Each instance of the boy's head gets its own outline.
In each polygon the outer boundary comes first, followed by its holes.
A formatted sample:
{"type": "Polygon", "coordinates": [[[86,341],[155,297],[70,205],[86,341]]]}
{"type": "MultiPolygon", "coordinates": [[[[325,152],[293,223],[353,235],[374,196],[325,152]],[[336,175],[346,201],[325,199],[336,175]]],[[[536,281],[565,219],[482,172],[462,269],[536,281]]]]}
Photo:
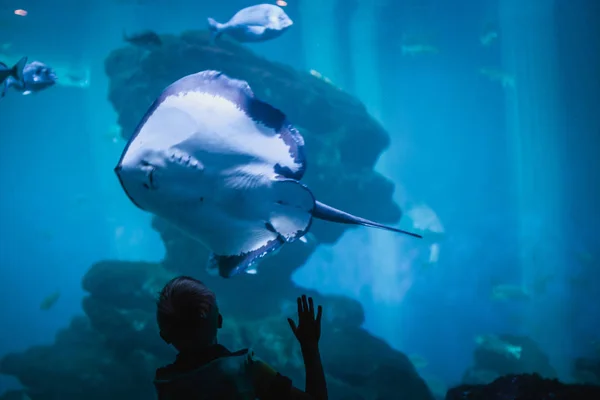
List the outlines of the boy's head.
{"type": "Polygon", "coordinates": [[[162,290],[157,305],[157,320],[161,337],[168,343],[174,345],[179,351],[201,348],[216,343],[217,330],[222,327],[222,317],[219,312],[215,294],[200,281],[191,277],[183,276],[170,280],[162,290]]]}

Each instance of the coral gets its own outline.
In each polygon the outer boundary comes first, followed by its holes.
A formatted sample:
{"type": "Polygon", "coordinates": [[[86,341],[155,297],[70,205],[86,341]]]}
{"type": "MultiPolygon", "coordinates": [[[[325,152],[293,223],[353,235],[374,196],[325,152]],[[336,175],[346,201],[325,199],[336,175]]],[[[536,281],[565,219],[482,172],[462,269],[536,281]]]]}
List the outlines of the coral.
{"type": "Polygon", "coordinates": [[[541,350],[538,344],[528,337],[504,334],[497,336],[501,341],[511,345],[522,347],[521,355],[518,359],[514,358],[510,358],[490,350],[481,345],[476,348],[474,354],[474,364],[465,373],[463,377],[463,382],[467,384],[485,384],[490,382],[501,376],[511,374],[518,374],[537,373],[547,378],[556,378],[557,374],[553,367],[550,365],[548,356],[541,350]]]}
{"type": "Polygon", "coordinates": [[[509,375],[499,378],[488,384],[482,385],[463,385],[449,390],[446,396],[446,400],[503,400],[507,399],[516,400],[557,400],[600,399],[600,386],[566,384],[562,383],[555,379],[545,379],[537,374],[522,374],[520,375],[509,375]]]}
{"type": "Polygon", "coordinates": [[[574,360],[572,367],[572,374],[577,382],[591,384],[600,385],[600,358],[596,357],[585,358],[581,357],[574,360]]]}

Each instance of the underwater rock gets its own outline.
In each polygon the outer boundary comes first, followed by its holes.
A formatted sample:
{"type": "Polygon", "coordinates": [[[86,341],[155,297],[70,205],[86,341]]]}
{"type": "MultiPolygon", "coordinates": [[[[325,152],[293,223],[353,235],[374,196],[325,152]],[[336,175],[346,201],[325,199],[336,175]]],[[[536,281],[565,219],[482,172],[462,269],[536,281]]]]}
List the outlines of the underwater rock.
{"type": "Polygon", "coordinates": [[[523,374],[519,375],[513,374],[500,377],[489,384],[475,385],[462,385],[449,390],[446,396],[446,400],[493,400],[518,399],[553,400],[596,399],[600,399],[600,387],[590,385],[568,384],[562,383],[555,379],[545,379],[537,374],[523,374]]]}
{"type": "MultiPolygon", "coordinates": [[[[9,354],[0,361],[0,373],[16,376],[26,388],[26,394],[34,400],[74,398],[126,400],[155,398],[152,382],[156,368],[173,361],[175,354],[173,349],[161,341],[155,321],[155,303],[157,290],[173,275],[159,264],[113,261],[106,261],[94,264],[82,280],[88,295],[82,300],[86,316],[74,318],[70,326],[57,334],[54,344],[47,346],[35,346],[21,353],[9,354]]],[[[325,309],[323,324],[321,347],[323,362],[328,378],[329,395],[332,400],[390,399],[409,398],[416,400],[432,400],[431,394],[408,358],[360,327],[364,321],[364,314],[359,303],[341,296],[320,296],[315,293],[315,298],[325,309]]],[[[220,302],[224,320],[223,328],[219,332],[219,342],[233,350],[251,347],[262,359],[302,386],[304,370],[299,346],[288,325],[286,317],[294,315],[296,288],[278,304],[272,304],[267,315],[260,317],[243,312],[249,308],[236,302],[220,302]]]]}
{"type": "MultiPolygon", "coordinates": [[[[159,218],[153,218],[152,228],[158,232],[165,246],[166,254],[162,263],[103,261],[93,264],[81,282],[87,294],[83,301],[84,317],[75,317],[70,326],[58,333],[53,345],[33,347],[23,352],[10,354],[0,360],[0,373],[15,376],[24,384],[26,395],[36,400],[85,398],[89,400],[151,399],[156,397],[152,383],[156,367],[172,362],[175,352],[160,339],[155,319],[156,296],[164,284],[176,274],[184,273],[201,279],[217,293],[224,322],[218,341],[233,350],[251,346],[260,357],[302,386],[303,366],[298,344],[289,329],[286,318],[295,316],[295,296],[305,293],[324,306],[322,356],[328,378],[329,396],[332,400],[398,399],[431,400],[432,395],[408,358],[360,327],[366,318],[359,302],[340,296],[327,296],[297,287],[290,278],[294,270],[304,264],[320,243],[334,243],[349,226],[314,221],[307,243],[297,242],[285,246],[277,255],[261,262],[259,276],[243,275],[230,279],[209,276],[205,271],[208,254],[201,244],[188,238],[159,218]]],[[[284,110],[306,138],[309,166],[304,180],[323,201],[353,213],[385,223],[397,222],[402,214],[392,197],[394,185],[372,169],[375,162],[389,144],[389,136],[356,99],[317,77],[259,57],[246,48],[226,40],[210,46],[207,32],[186,32],[180,36],[162,35],[163,46],[150,52],[129,46],[115,50],[106,59],[105,68],[110,81],[109,99],[117,112],[124,137],[131,134],[147,109],[164,87],[185,75],[208,69],[217,69],[235,78],[247,80],[257,96],[284,110]]]]}
{"type": "Polygon", "coordinates": [[[596,385],[600,385],[600,358],[585,358],[581,357],[575,359],[573,363],[572,370],[572,374],[576,381],[580,383],[592,384],[596,385]]]}
{"type": "Polygon", "coordinates": [[[474,352],[474,365],[465,371],[462,381],[467,384],[486,384],[491,382],[501,376],[511,374],[526,374],[537,373],[546,378],[556,378],[557,374],[555,370],[550,364],[548,356],[543,352],[538,344],[528,337],[505,334],[497,336],[501,341],[510,345],[521,347],[520,358],[508,357],[503,354],[492,351],[481,345],[476,348],[474,352]]]}
{"type": "Polygon", "coordinates": [[[154,312],[156,297],[166,282],[176,275],[166,270],[160,264],[143,262],[114,261],[102,261],[94,264],[83,277],[82,285],[84,290],[92,295],[96,299],[112,305],[128,308],[137,308],[154,312]]]}
{"type": "Polygon", "coordinates": [[[69,327],[57,333],[54,345],[48,346],[34,346],[21,353],[7,354],[0,362],[0,373],[17,377],[26,388],[25,392],[33,400],[74,399],[85,398],[89,400],[114,399],[148,399],[155,395],[151,379],[156,364],[151,355],[137,351],[125,357],[116,358],[112,349],[106,345],[101,334],[95,331],[86,317],[75,317],[69,327]]]}

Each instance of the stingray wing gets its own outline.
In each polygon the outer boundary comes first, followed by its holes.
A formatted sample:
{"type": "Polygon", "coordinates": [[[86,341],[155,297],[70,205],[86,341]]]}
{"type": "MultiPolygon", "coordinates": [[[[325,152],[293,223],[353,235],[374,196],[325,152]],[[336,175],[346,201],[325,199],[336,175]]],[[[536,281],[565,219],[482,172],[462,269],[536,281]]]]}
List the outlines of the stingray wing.
{"type": "Polygon", "coordinates": [[[217,270],[222,277],[230,277],[245,271],[266,256],[276,251],[286,242],[293,242],[307,233],[312,223],[312,211],[315,206],[315,200],[310,190],[302,184],[294,180],[278,180],[271,183],[267,188],[263,187],[255,188],[246,192],[245,202],[255,204],[250,206],[228,207],[228,212],[222,215],[220,226],[213,230],[213,234],[221,237],[212,236],[212,240],[216,239],[212,255],[209,261],[208,270],[217,270]]]}
{"type": "Polygon", "coordinates": [[[161,96],[165,107],[174,108],[190,116],[195,123],[194,134],[180,143],[179,148],[201,161],[212,156],[219,157],[215,162],[206,163],[222,170],[248,165],[263,166],[259,174],[272,178],[282,177],[298,180],[302,178],[307,165],[304,151],[304,139],[290,123],[282,112],[268,104],[257,99],[245,81],[232,79],[217,71],[205,71],[181,78],[165,90],[161,96]]]}

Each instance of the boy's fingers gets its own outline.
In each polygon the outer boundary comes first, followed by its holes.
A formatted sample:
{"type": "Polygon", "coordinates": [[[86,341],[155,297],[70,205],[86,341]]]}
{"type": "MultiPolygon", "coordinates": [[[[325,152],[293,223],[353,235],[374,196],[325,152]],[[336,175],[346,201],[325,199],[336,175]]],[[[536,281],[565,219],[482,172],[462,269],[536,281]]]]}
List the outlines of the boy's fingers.
{"type": "Polygon", "coordinates": [[[295,323],[292,319],[288,318],[287,320],[290,326],[290,327],[294,334],[296,333],[297,327],[295,323]]]}
{"type": "Polygon", "coordinates": [[[319,305],[317,308],[317,313],[316,320],[317,324],[319,324],[321,323],[322,313],[322,306],[319,305]]]}

